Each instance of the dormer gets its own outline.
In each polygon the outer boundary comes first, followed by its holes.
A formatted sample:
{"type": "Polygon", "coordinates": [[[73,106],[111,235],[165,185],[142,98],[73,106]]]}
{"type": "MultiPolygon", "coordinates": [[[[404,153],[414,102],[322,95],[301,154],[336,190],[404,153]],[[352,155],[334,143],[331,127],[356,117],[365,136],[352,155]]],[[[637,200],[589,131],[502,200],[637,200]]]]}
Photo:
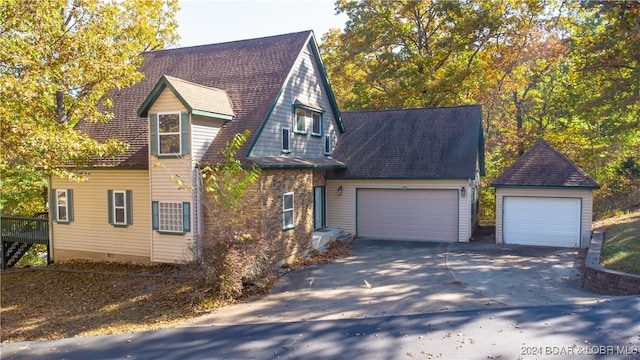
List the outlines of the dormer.
{"type": "Polygon", "coordinates": [[[192,155],[193,160],[200,161],[218,132],[225,122],[232,120],[235,115],[229,98],[226,91],[193,83],[177,78],[163,75],[138,110],[138,116],[149,118],[149,138],[150,154],[158,158],[170,158],[188,155],[192,155]]]}

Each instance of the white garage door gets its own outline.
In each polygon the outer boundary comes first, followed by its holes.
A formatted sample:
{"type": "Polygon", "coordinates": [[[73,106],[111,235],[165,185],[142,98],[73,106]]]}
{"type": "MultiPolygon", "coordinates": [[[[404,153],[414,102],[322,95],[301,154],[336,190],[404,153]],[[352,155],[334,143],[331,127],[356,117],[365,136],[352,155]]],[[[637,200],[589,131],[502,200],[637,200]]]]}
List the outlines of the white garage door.
{"type": "Polygon", "coordinates": [[[404,240],[431,240],[456,242],[458,237],[458,190],[411,190],[389,189],[357,189],[357,232],[359,236],[404,240]]]}
{"type": "Polygon", "coordinates": [[[503,243],[512,244],[569,247],[578,247],[580,243],[580,231],[581,199],[577,198],[524,197],[505,197],[503,203],[503,243]]]}

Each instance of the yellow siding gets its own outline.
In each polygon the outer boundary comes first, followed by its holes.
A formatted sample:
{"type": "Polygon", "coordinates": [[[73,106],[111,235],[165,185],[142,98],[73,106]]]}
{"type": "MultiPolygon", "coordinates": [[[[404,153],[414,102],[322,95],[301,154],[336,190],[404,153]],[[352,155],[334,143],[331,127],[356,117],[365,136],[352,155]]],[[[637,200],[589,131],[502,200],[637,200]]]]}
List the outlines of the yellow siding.
{"type": "Polygon", "coordinates": [[[73,189],[73,195],[74,221],[67,224],[58,224],[54,222],[52,226],[52,240],[54,257],[56,251],[71,251],[91,253],[95,254],[92,258],[108,258],[117,255],[127,255],[145,257],[150,257],[151,239],[151,221],[148,172],[144,170],[93,170],[83,172],[89,180],[80,184],[56,178],[51,179],[51,187],[55,189],[73,189]],[[108,224],[108,190],[132,190],[133,224],[126,227],[118,227],[108,224]]]}
{"type": "MultiPolygon", "coordinates": [[[[158,158],[151,156],[150,172],[151,190],[151,201],[170,202],[191,202],[191,221],[194,225],[195,213],[195,203],[192,198],[192,192],[188,190],[180,190],[176,184],[176,180],[181,179],[186,186],[191,186],[192,178],[191,172],[193,168],[191,161],[191,157],[187,155],[181,158],[158,158]],[[154,166],[158,163],[163,164],[160,166],[154,166]]],[[[192,237],[192,232],[180,235],[169,234],[162,234],[156,231],[152,231],[152,244],[151,257],[152,261],[176,263],[193,261],[192,237]]],[[[149,208],[151,204],[149,201],[149,208]]]]}
{"type": "Polygon", "coordinates": [[[503,201],[505,196],[524,196],[547,197],[582,198],[581,221],[581,229],[583,240],[585,236],[589,236],[592,229],[592,208],[593,204],[592,199],[592,191],[587,189],[580,190],[572,189],[537,189],[515,188],[496,188],[496,243],[503,244],[503,201]]]}
{"type": "MultiPolygon", "coordinates": [[[[190,186],[192,182],[191,170],[194,168],[190,154],[180,158],[160,158],[150,155],[150,167],[149,174],[151,186],[151,198],[148,206],[151,207],[151,201],[170,202],[191,202],[191,221],[193,225],[196,211],[195,203],[192,199],[192,192],[188,190],[179,190],[175,180],[183,180],[185,186],[190,186]]],[[[162,234],[156,231],[152,231],[151,261],[175,263],[193,261],[192,232],[180,235],[162,234]]],[[[169,89],[165,89],[156,100],[149,111],[151,113],[181,112],[188,111],[169,89]]]]}
{"type": "MultiPolygon", "coordinates": [[[[468,180],[356,180],[327,180],[326,190],[327,206],[327,225],[330,227],[337,227],[354,234],[356,233],[356,189],[361,188],[396,189],[401,189],[405,187],[408,189],[459,189],[468,186],[468,180]],[[338,195],[337,188],[342,185],[343,191],[341,196],[338,195]]],[[[459,197],[459,234],[458,241],[463,242],[468,242],[471,235],[470,202],[470,197],[468,194],[465,198],[459,197]]],[[[468,187],[466,191],[470,195],[468,187]]]]}
{"type": "Polygon", "coordinates": [[[151,107],[149,111],[151,113],[176,112],[187,111],[181,102],[175,96],[169,89],[165,88],[159,96],[151,107]]]}

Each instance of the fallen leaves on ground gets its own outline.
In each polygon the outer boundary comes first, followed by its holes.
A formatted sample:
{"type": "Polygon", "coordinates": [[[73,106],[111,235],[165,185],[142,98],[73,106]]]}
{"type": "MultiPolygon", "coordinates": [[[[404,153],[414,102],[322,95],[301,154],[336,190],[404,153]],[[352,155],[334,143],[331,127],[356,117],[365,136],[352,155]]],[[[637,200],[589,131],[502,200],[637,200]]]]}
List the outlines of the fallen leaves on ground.
{"type": "MultiPolygon", "coordinates": [[[[53,264],[44,268],[20,269],[3,271],[0,276],[0,342],[10,342],[44,340],[144,331],[175,326],[226,304],[209,296],[195,266],[166,264],[146,265],[83,261],[70,261],[53,264]]],[[[332,242],[326,251],[313,251],[307,258],[296,261],[292,268],[301,268],[308,265],[328,263],[335,259],[349,256],[351,252],[351,242],[332,242]]],[[[250,295],[263,292],[253,289],[250,295]]]]}

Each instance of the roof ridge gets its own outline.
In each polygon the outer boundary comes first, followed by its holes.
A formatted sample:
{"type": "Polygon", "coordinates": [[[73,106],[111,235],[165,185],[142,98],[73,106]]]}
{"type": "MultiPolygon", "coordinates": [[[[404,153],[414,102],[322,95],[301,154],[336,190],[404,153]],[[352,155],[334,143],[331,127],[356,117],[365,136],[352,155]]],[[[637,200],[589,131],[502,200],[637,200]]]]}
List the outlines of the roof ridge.
{"type": "Polygon", "coordinates": [[[533,148],[534,147],[539,143],[545,146],[558,156],[568,165],[574,168],[579,172],[584,175],[590,177],[583,169],[578,166],[571,160],[569,158],[554,147],[547,141],[543,138],[541,138],[536,141],[532,147],[533,148]]]}
{"type": "Polygon", "coordinates": [[[183,50],[191,50],[191,49],[208,47],[226,44],[242,43],[246,42],[264,40],[276,38],[281,37],[286,37],[296,35],[300,35],[304,33],[308,34],[313,33],[313,30],[308,29],[310,30],[306,30],[288,33],[282,34],[278,34],[247,39],[242,39],[226,41],[206,44],[194,45],[181,47],[160,49],[154,50],[146,51],[141,54],[144,54],[166,52],[175,52],[183,50]]]}
{"type": "Polygon", "coordinates": [[[362,112],[360,113],[369,112],[390,112],[413,111],[435,110],[444,109],[448,109],[470,107],[480,107],[481,109],[482,104],[465,104],[461,105],[441,106],[426,107],[406,108],[382,109],[373,109],[351,110],[344,110],[340,113],[351,113],[362,112]]]}
{"type": "Polygon", "coordinates": [[[215,87],[208,86],[201,84],[193,82],[176,77],[164,74],[163,76],[168,80],[170,81],[172,79],[179,81],[186,84],[200,87],[209,90],[214,90],[227,93],[227,91],[223,89],[215,87]]]}

